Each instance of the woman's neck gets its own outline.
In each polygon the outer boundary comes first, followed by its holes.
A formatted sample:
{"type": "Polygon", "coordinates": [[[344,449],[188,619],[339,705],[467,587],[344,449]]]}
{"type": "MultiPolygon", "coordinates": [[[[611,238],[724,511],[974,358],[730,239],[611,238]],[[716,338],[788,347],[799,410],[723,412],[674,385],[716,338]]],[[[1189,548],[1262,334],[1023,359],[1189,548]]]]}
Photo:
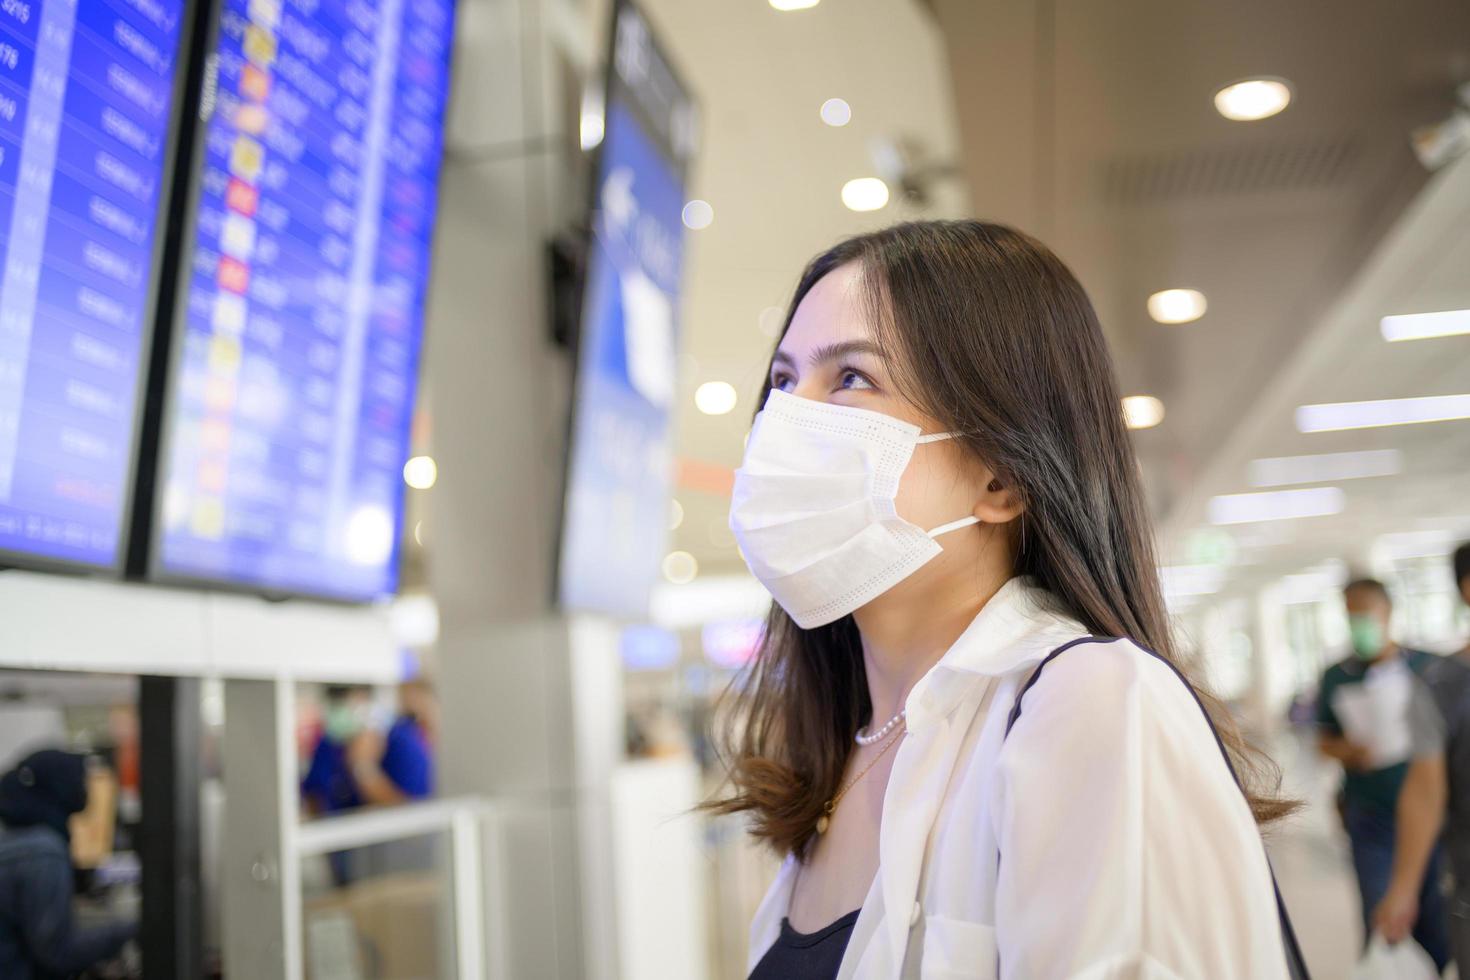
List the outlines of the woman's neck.
{"type": "Polygon", "coordinates": [[[913,687],[945,654],[1010,576],[1006,575],[977,588],[975,581],[945,587],[927,583],[925,588],[892,593],[858,611],[855,616],[862,639],[873,726],[881,726],[900,711],[913,687]]]}

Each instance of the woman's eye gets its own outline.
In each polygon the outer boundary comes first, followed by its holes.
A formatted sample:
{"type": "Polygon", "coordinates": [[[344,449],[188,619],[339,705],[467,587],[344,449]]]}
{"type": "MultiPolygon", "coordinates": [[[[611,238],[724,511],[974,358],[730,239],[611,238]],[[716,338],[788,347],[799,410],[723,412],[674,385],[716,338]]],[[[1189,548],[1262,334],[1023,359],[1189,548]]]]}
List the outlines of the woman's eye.
{"type": "Polygon", "coordinates": [[[774,374],[771,379],[771,388],[785,392],[789,390],[794,381],[789,375],[783,374],[774,374]]]}
{"type": "Polygon", "coordinates": [[[854,370],[844,370],[840,376],[839,387],[845,390],[857,390],[870,389],[874,387],[865,376],[854,370]]]}

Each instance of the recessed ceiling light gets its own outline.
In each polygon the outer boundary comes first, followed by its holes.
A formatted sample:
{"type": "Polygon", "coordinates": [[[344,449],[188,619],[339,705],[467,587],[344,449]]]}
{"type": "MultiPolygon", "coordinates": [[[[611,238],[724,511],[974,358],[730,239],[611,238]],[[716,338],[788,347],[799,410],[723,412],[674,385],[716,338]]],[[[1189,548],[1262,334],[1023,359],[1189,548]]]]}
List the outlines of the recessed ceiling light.
{"type": "Polygon", "coordinates": [[[404,465],[403,472],[405,481],[410,487],[420,490],[426,490],[434,486],[437,476],[437,467],[435,462],[431,457],[423,455],[411,457],[404,465]]]}
{"type": "Polygon", "coordinates": [[[605,134],[605,108],[603,94],[600,87],[588,86],[582,93],[580,112],[580,146],[583,151],[589,151],[601,144],[605,134]]]}
{"type": "Polygon", "coordinates": [[[1306,483],[1328,482],[1349,479],[1390,476],[1400,473],[1402,468],[1402,453],[1395,449],[1388,449],[1255,459],[1249,465],[1251,486],[1267,487],[1306,483]]]}
{"type": "Polygon", "coordinates": [[[1309,433],[1456,420],[1470,418],[1470,394],[1461,394],[1381,400],[1305,405],[1296,409],[1296,426],[1301,433],[1309,433]]]}
{"type": "Polygon", "coordinates": [[[1436,338],[1458,335],[1470,334],[1470,309],[1387,316],[1380,321],[1380,329],[1384,340],[1392,342],[1436,338]]]}
{"type": "Polygon", "coordinates": [[[880,178],[866,177],[846,181],[841,192],[841,198],[845,206],[854,211],[863,212],[878,210],[887,205],[889,198],[889,188],[880,178]]]}
{"type": "Polygon", "coordinates": [[[723,381],[712,381],[700,385],[695,393],[696,407],[706,415],[724,415],[733,410],[739,399],[733,386],[723,381]]]}
{"type": "Polygon", "coordinates": [[[684,519],[685,513],[683,506],[677,499],[670,499],[669,530],[677,530],[682,524],[684,519]]]}
{"type": "Polygon", "coordinates": [[[1264,77],[1243,80],[1227,85],[1215,93],[1214,104],[1223,117],[1236,121],[1254,121],[1272,116],[1284,110],[1292,99],[1291,87],[1284,79],[1264,77]]]}
{"type": "Polygon", "coordinates": [[[1211,498],[1208,504],[1208,516],[1211,523],[1217,525],[1293,519],[1338,514],[1345,507],[1345,494],[1339,487],[1323,487],[1267,492],[1224,495],[1211,498]]]}
{"type": "Polygon", "coordinates": [[[685,551],[676,551],[668,554],[662,562],[662,570],[666,579],[674,584],[686,584],[692,581],[698,574],[698,564],[693,555],[685,551]]]}
{"type": "Polygon", "coordinates": [[[820,0],[769,0],[770,6],[775,9],[783,12],[809,9],[817,6],[820,0]]]}
{"type": "Polygon", "coordinates": [[[685,226],[693,230],[701,230],[708,227],[713,222],[714,214],[712,206],[704,200],[697,199],[687,202],[682,212],[682,220],[685,226]]]}
{"type": "Polygon", "coordinates": [[[823,103],[820,110],[820,115],[823,122],[830,126],[837,127],[845,126],[851,119],[852,113],[850,106],[846,101],[840,98],[830,98],[823,103]]]}
{"type": "Polygon", "coordinates": [[[1145,395],[1135,395],[1123,398],[1122,403],[1126,424],[1129,429],[1142,429],[1154,427],[1163,420],[1165,413],[1163,403],[1156,397],[1145,395]]]}
{"type": "Polygon", "coordinates": [[[600,115],[583,114],[580,120],[580,143],[582,150],[587,151],[595,148],[601,143],[604,136],[604,118],[600,115]]]}
{"type": "Polygon", "coordinates": [[[1175,288],[1156,292],[1148,297],[1147,308],[1150,315],[1155,321],[1165,324],[1180,324],[1194,321],[1203,316],[1207,308],[1206,297],[1195,289],[1175,288]]]}

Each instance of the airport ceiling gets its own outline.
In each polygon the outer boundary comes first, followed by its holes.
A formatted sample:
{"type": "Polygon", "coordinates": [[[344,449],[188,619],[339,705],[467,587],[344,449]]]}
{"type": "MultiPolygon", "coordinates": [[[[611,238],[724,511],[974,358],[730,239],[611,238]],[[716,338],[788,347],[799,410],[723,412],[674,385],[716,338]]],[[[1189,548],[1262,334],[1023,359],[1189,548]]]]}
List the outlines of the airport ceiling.
{"type": "Polygon", "coordinates": [[[782,305],[805,258],[842,234],[914,215],[974,214],[1014,223],[1052,244],[1088,287],[1113,345],[1125,393],[1151,393],[1166,405],[1163,424],[1135,434],[1154,508],[1165,528],[1167,561],[1188,562],[1184,540],[1201,522],[1209,495],[1246,491],[1249,457],[1402,446],[1402,476],[1354,481],[1342,516],[1294,523],[1291,546],[1269,532],[1242,539],[1278,541],[1250,558],[1256,577],[1282,573],[1321,557],[1361,558],[1369,535],[1413,529],[1420,518],[1453,516],[1455,492],[1470,476],[1470,422],[1300,436],[1287,412],[1264,417],[1259,406],[1470,391],[1470,356],[1463,338],[1387,346],[1377,335],[1377,316],[1426,302],[1470,307],[1465,291],[1470,246],[1448,230],[1420,284],[1405,278],[1380,300],[1406,306],[1379,311],[1317,353],[1323,371],[1283,377],[1293,355],[1326,320],[1368,257],[1430,178],[1410,149],[1409,132],[1448,116],[1456,84],[1470,79],[1470,6],[1450,0],[1405,3],[1133,0],[1109,4],[1039,0],[830,1],[785,15],[760,2],[647,0],[646,5],[706,107],[706,143],[692,192],[711,201],[717,218],[708,229],[691,234],[683,410],[677,436],[684,518],[673,545],[694,554],[705,573],[739,570],[719,490],[738,458],[770,342],[758,327],[762,308],[782,305]],[[874,139],[906,142],[918,166],[958,164],[962,179],[935,178],[927,208],[898,202],[867,216],[844,211],[836,196],[844,179],[875,173],[874,139]],[[1263,75],[1289,79],[1294,99],[1284,113],[1256,122],[1232,122],[1216,113],[1211,97],[1225,83],[1263,75]],[[1161,326],[1145,313],[1147,295],[1174,286],[1198,289],[1208,297],[1208,313],[1192,325],[1161,326]],[[705,380],[728,380],[742,397],[732,414],[711,418],[692,409],[692,391],[705,380]],[[816,109],[834,95],[853,105],[853,122],[839,130],[821,126],[816,109]],[[1413,499],[1420,511],[1402,519],[1393,504],[1413,499]],[[1235,435],[1253,419],[1251,439],[1235,435]]]}
{"type": "Polygon", "coordinates": [[[1366,569],[1379,542],[1400,554],[1443,550],[1446,541],[1470,533],[1470,422],[1450,422],[1310,434],[1298,433],[1293,412],[1300,405],[1470,392],[1470,345],[1461,337],[1388,345],[1378,331],[1385,314],[1470,308],[1470,246],[1468,173],[1440,174],[1434,208],[1405,212],[1431,178],[1409,147],[1411,130],[1445,120],[1454,104],[1456,86],[1470,79],[1470,8],[1457,2],[1238,4],[1136,0],[1121,3],[933,1],[954,74],[964,162],[975,209],[1033,228],[1072,264],[1089,289],[1113,344],[1125,392],[1156,395],[1167,408],[1162,425],[1134,433],[1170,564],[1198,563],[1211,496],[1252,492],[1251,459],[1330,453],[1398,451],[1398,475],[1340,481],[1341,511],[1321,517],[1230,525],[1232,565],[1219,588],[1243,593],[1275,578],[1323,564],[1366,569]],[[1213,110],[1212,95],[1227,82],[1264,75],[1286,78],[1294,93],[1287,111],[1257,122],[1231,122],[1213,110]],[[1208,313],[1192,324],[1162,327],[1146,315],[1145,298],[1157,289],[1194,288],[1208,296],[1208,313]]]}
{"type": "Polygon", "coordinates": [[[1034,229],[1073,265],[1090,291],[1112,340],[1125,389],[1162,398],[1167,412],[1163,425],[1136,434],[1156,510],[1168,515],[1207,470],[1213,453],[1275,381],[1287,356],[1329,309],[1381,236],[1429,176],[1410,150],[1410,130],[1448,116],[1456,84],[1470,79],[1470,6],[1447,0],[1423,0],[1390,6],[1371,2],[1231,3],[1136,0],[1112,4],[1034,0],[934,0],[932,7],[951,55],[965,167],[975,209],[1034,229]],[[1226,83],[1262,75],[1286,78],[1295,94],[1286,112],[1257,122],[1230,122],[1214,110],[1211,96],[1226,83]],[[1207,316],[1193,324],[1164,328],[1147,317],[1144,300],[1154,291],[1177,286],[1201,290],[1210,301],[1207,316]]]}
{"type": "Polygon", "coordinates": [[[1229,565],[1218,585],[1220,596],[1244,595],[1277,579],[1330,565],[1334,575],[1374,569],[1380,561],[1425,558],[1446,585],[1450,578],[1447,554],[1457,542],[1470,540],[1470,420],[1456,420],[1330,431],[1298,432],[1296,417],[1298,407],[1470,394],[1470,336],[1459,335],[1389,343],[1381,336],[1380,319],[1394,314],[1470,309],[1470,155],[1436,172],[1420,197],[1403,212],[1356,276],[1305,329],[1295,348],[1279,362],[1268,389],[1239,412],[1227,436],[1212,447],[1203,471],[1177,502],[1164,528],[1174,563],[1195,565],[1212,495],[1261,491],[1254,460],[1312,457],[1335,454],[1328,464],[1385,475],[1329,480],[1330,473],[1273,489],[1313,491],[1336,486],[1342,494],[1334,513],[1294,520],[1230,525],[1229,565]]]}
{"type": "MultiPolygon", "coordinates": [[[[1147,393],[1164,401],[1163,423],[1134,434],[1169,563],[1187,563],[1211,495],[1249,491],[1248,462],[1256,457],[1391,448],[1402,451],[1402,475],[1344,483],[1348,506],[1336,517],[1230,528],[1240,546],[1227,588],[1242,589],[1328,557],[1359,561],[1376,535],[1452,526],[1469,531],[1470,422],[1302,436],[1290,422],[1297,404],[1470,391],[1470,345],[1464,337],[1387,346],[1377,336],[1377,316],[1414,310],[1470,308],[1464,221],[1442,227],[1404,213],[1431,178],[1410,150],[1409,132],[1449,114],[1456,84],[1470,79],[1470,7],[1461,0],[1212,3],[1207,0],[824,0],[811,9],[781,13],[762,0],[640,0],[702,107],[702,145],[689,192],[713,205],[713,224],[688,236],[674,493],[682,515],[670,545],[697,558],[701,578],[744,572],[726,523],[728,491],[772,344],[770,307],[783,307],[806,259],[841,236],[911,217],[983,216],[1016,224],[1052,245],[1088,287],[1112,342],[1125,394],[1147,393]],[[861,215],[843,207],[838,192],[847,179],[885,174],[877,147],[899,147],[924,196],[861,215]],[[1228,122],[1213,109],[1212,95],[1228,82],[1262,75],[1289,79],[1294,99],[1284,113],[1258,122],[1228,122]],[[1144,311],[1149,293],[1174,286],[1198,289],[1208,297],[1208,313],[1194,324],[1162,327],[1144,311]],[[1343,298],[1395,222],[1408,239],[1391,258],[1398,272],[1357,293],[1351,315],[1343,298]],[[694,391],[711,380],[732,384],[739,399],[729,414],[707,416],[694,408],[694,391]],[[824,126],[818,111],[832,97],[851,105],[850,123],[824,126]]],[[[609,0],[556,0],[552,22],[605,25],[609,0]]],[[[475,41],[477,73],[519,70],[496,54],[491,40],[475,41]]],[[[1470,193],[1450,190],[1440,200],[1470,215],[1470,193]]],[[[584,39],[588,59],[606,48],[601,36],[584,39]]]]}

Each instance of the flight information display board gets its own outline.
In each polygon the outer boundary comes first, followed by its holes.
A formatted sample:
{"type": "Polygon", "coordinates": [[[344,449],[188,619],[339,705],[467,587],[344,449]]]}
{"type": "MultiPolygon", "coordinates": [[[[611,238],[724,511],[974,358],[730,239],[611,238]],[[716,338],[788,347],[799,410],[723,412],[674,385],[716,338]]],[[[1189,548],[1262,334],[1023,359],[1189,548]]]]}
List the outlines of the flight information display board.
{"type": "Polygon", "coordinates": [[[136,440],[140,382],[153,305],[160,205],[167,191],[183,0],[0,0],[0,563],[107,568],[119,567],[136,440]]]}
{"type": "Polygon", "coordinates": [[[156,578],[217,583],[272,593],[304,594],[358,602],[395,591],[405,463],[413,408],[449,72],[453,0],[222,0],[216,34],[217,84],[202,135],[192,210],[192,239],[174,339],[150,571],[156,578]]]}
{"type": "Polygon", "coordinates": [[[630,2],[615,3],[604,129],[595,172],[592,230],[584,287],[574,413],[558,571],[558,601],[565,607],[644,620],[667,544],[671,470],[670,421],[677,384],[678,310],[683,277],[685,182],[695,143],[695,107],[641,14],[630,2]]]}

